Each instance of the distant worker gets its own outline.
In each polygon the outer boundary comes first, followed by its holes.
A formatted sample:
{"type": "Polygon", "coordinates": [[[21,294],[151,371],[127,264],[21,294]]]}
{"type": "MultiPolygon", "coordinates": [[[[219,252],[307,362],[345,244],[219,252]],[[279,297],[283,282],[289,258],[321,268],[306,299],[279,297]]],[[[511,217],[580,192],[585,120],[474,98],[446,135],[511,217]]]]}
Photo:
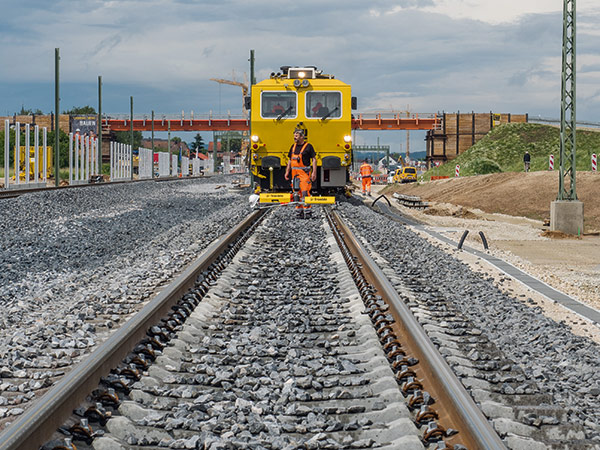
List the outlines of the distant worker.
{"type": "MultiPolygon", "coordinates": [[[[310,196],[310,192],[312,188],[312,182],[316,181],[317,166],[316,153],[312,145],[305,141],[304,129],[296,128],[293,135],[294,141],[288,154],[288,162],[285,174],[285,179],[289,181],[291,176],[291,183],[295,202],[302,202],[306,197],[310,196]]],[[[312,212],[311,205],[303,205],[298,203],[296,206],[296,213],[298,218],[309,218],[312,212]]]]}
{"type": "Polygon", "coordinates": [[[529,172],[530,166],[530,159],[531,159],[530,155],[528,151],[526,151],[523,158],[524,164],[524,168],[525,172],[529,172]]]}
{"type": "Polygon", "coordinates": [[[371,196],[371,190],[372,174],[373,170],[368,161],[369,160],[364,160],[360,168],[360,172],[362,183],[362,193],[368,195],[366,196],[371,196]]]}
{"type": "Polygon", "coordinates": [[[318,102],[312,109],[312,113],[313,117],[318,117],[318,113],[319,111],[323,106],[321,102],[318,102]]]}

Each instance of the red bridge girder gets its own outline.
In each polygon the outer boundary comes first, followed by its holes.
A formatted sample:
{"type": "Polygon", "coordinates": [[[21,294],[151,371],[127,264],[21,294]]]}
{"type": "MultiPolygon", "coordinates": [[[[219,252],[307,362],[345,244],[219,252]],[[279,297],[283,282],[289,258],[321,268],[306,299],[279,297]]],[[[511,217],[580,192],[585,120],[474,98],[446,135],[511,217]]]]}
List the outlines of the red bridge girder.
{"type": "MultiPolygon", "coordinates": [[[[240,131],[249,130],[249,120],[243,119],[195,119],[173,120],[158,120],[154,119],[154,131],[220,131],[235,130],[240,131]]],[[[111,131],[130,131],[130,120],[118,119],[103,119],[103,126],[108,125],[111,131]]],[[[152,120],[133,119],[133,131],[152,131],[152,120]]]]}
{"type": "MultiPolygon", "coordinates": [[[[352,119],[352,129],[365,130],[429,130],[438,128],[441,123],[441,119],[434,116],[425,118],[413,117],[403,118],[398,116],[392,117],[383,117],[379,115],[374,118],[364,118],[360,115],[352,119]]],[[[250,129],[250,121],[246,119],[192,119],[172,120],[154,119],[154,131],[225,131],[229,130],[246,131],[250,129]]],[[[108,125],[111,131],[130,131],[130,119],[103,119],[103,125],[108,125]]],[[[152,131],[152,120],[133,119],[133,131],[152,131]]]]}
{"type": "Polygon", "coordinates": [[[364,118],[360,114],[358,118],[352,118],[352,129],[365,130],[431,130],[441,127],[441,119],[436,116],[420,118],[418,115],[414,117],[401,117],[398,115],[394,115],[394,117],[384,117],[380,114],[373,118],[364,118]]]}

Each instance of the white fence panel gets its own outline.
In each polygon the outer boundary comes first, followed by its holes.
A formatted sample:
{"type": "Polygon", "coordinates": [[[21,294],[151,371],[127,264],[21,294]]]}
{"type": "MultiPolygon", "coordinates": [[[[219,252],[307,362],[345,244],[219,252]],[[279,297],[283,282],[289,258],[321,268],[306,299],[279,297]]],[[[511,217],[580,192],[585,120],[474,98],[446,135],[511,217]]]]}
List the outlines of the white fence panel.
{"type": "Polygon", "coordinates": [[[111,181],[118,181],[131,180],[132,173],[131,160],[132,151],[131,146],[115,142],[110,142],[110,177],[111,181]]]}
{"type": "Polygon", "coordinates": [[[96,175],[100,173],[97,160],[98,142],[97,138],[91,136],[69,133],[69,185],[88,184],[92,174],[96,175]]]}
{"type": "Polygon", "coordinates": [[[199,158],[195,158],[193,159],[192,160],[192,175],[195,176],[201,175],[201,161],[199,158]]]}
{"type": "Polygon", "coordinates": [[[5,158],[4,171],[4,188],[9,189],[38,188],[46,186],[47,178],[47,148],[46,143],[47,129],[43,127],[43,146],[42,153],[40,156],[39,137],[39,126],[34,126],[34,146],[30,144],[31,134],[30,124],[25,124],[25,145],[21,149],[20,123],[16,122],[14,127],[15,131],[14,166],[14,177],[10,177],[10,124],[9,120],[5,120],[5,144],[4,154],[5,158]],[[43,158],[43,165],[41,163],[40,158],[43,158]],[[43,166],[43,171],[39,170],[43,166]]]}
{"type": "Polygon", "coordinates": [[[182,156],[181,161],[181,176],[183,177],[187,177],[190,175],[189,166],[189,158],[185,156],[182,156]]]}
{"type": "Polygon", "coordinates": [[[177,177],[179,172],[178,169],[178,156],[176,155],[171,155],[172,164],[171,168],[172,166],[171,176],[176,177],[177,177]]]}
{"type": "Polygon", "coordinates": [[[148,179],[152,178],[153,162],[153,154],[152,149],[143,148],[139,147],[139,160],[138,173],[140,179],[148,179]]]}
{"type": "Polygon", "coordinates": [[[170,162],[169,153],[165,152],[158,152],[158,167],[159,177],[168,177],[170,174],[170,162]]]}

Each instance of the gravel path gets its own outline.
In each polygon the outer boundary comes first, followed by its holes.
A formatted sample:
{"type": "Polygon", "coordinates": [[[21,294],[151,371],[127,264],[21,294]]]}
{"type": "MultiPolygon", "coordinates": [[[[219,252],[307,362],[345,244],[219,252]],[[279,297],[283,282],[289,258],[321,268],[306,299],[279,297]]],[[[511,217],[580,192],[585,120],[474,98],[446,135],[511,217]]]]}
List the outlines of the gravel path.
{"type": "Polygon", "coordinates": [[[0,274],[0,419],[23,413],[24,404],[43,391],[75,361],[87,354],[116,327],[142,306],[143,301],[189,263],[195,254],[226,232],[250,211],[246,194],[230,192],[227,188],[233,178],[221,177],[171,182],[149,182],[43,192],[0,201],[0,265],[3,269],[0,274]]]}

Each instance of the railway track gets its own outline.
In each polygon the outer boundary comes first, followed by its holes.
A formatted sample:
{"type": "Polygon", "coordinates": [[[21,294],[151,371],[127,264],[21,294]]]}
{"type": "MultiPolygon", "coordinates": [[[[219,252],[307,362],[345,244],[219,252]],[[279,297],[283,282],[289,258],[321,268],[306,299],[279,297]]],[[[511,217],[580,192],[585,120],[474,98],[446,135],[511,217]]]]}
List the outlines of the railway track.
{"type": "Polygon", "coordinates": [[[137,316],[108,340],[74,372],[88,371],[85,381],[63,380],[46,395],[46,409],[31,409],[0,436],[0,448],[32,448],[23,445],[46,442],[52,432],[62,426],[63,434],[54,432],[50,449],[70,444],[64,433],[78,439],[76,448],[505,448],[591,448],[581,427],[564,423],[567,415],[558,407],[541,407],[535,402],[551,403],[551,397],[538,393],[532,383],[523,388],[523,373],[457,311],[418,298],[432,287],[414,275],[407,283],[369,243],[353,237],[349,227],[324,208],[314,219],[296,222],[288,209],[278,209],[259,220],[257,215],[230,234],[236,243],[223,239],[209,249],[177,282],[158,296],[137,316]],[[507,399],[477,380],[514,386],[521,397],[507,399]],[[537,433],[517,427],[515,418],[528,418],[537,433]],[[60,396],[64,404],[57,406],[53,400],[60,396]],[[256,232],[239,234],[251,226],[256,232]],[[418,326],[409,310],[422,322],[418,326]],[[446,357],[445,361],[437,352],[436,345],[446,357]],[[77,407],[79,416],[70,414],[77,407]]]}

